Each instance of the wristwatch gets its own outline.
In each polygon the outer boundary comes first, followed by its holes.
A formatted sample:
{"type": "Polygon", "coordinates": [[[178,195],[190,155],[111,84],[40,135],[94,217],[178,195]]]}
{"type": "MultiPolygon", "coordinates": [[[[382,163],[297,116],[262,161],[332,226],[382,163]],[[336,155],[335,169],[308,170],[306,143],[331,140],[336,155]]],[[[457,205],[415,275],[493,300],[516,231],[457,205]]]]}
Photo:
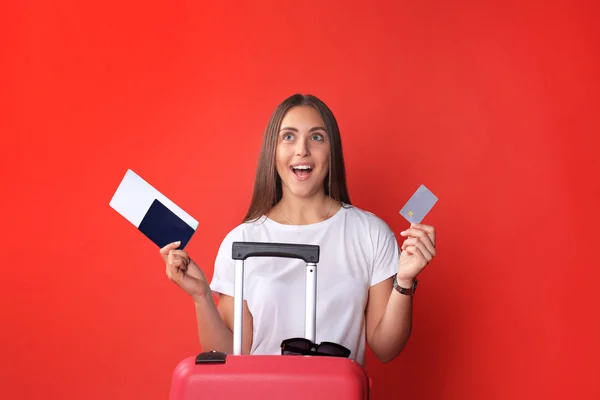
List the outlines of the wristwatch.
{"type": "Polygon", "coordinates": [[[407,295],[412,296],[415,294],[418,282],[417,280],[414,280],[413,283],[409,289],[399,286],[397,279],[397,273],[393,278],[393,288],[400,293],[404,295],[407,295]]]}

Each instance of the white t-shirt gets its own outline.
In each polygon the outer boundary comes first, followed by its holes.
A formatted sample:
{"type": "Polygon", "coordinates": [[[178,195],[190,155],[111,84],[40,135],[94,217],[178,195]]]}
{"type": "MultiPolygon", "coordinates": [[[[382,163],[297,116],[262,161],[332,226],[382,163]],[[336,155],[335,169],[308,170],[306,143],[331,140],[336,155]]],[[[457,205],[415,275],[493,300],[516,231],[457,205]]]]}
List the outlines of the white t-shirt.
{"type": "MultiPolygon", "coordinates": [[[[317,265],[317,288],[316,343],[327,341],[338,343],[351,350],[350,357],[364,365],[365,343],[365,311],[370,287],[394,275],[398,270],[399,250],[395,235],[386,223],[371,213],[352,206],[345,205],[332,217],[322,222],[309,225],[284,225],[264,217],[255,222],[243,223],[232,230],[224,239],[217,254],[211,288],[215,292],[234,296],[234,270],[235,262],[232,258],[232,245],[234,241],[311,244],[320,245],[320,259],[317,265]]],[[[305,296],[305,261],[296,259],[256,257],[245,260],[244,298],[253,317],[253,340],[250,354],[281,354],[280,346],[283,339],[304,336],[305,296]]]]}

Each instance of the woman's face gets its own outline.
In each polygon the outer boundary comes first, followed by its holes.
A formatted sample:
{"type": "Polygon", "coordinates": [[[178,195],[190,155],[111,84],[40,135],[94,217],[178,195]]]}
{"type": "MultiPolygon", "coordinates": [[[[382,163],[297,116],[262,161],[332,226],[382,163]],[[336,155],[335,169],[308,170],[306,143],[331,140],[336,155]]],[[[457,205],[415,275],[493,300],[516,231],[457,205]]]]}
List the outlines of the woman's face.
{"type": "Polygon", "coordinates": [[[329,166],[330,148],[329,138],[325,129],[325,125],[318,111],[310,106],[297,106],[290,109],[283,118],[278,136],[276,151],[276,168],[282,182],[283,196],[311,197],[324,191],[324,180],[327,175],[329,166]]]}

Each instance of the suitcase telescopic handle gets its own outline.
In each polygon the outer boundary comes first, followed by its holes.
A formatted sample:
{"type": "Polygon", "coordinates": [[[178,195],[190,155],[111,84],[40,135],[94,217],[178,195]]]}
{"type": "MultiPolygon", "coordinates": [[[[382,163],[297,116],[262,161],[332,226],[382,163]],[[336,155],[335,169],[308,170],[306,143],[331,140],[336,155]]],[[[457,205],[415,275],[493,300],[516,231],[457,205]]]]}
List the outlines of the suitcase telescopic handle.
{"type": "Polygon", "coordinates": [[[234,242],[232,248],[232,255],[234,260],[245,260],[251,257],[278,257],[302,259],[307,263],[319,263],[319,246],[313,245],[298,244],[276,243],[250,242],[234,242]]]}
{"type": "Polygon", "coordinates": [[[232,246],[232,256],[235,261],[234,302],[234,312],[233,355],[240,355],[242,348],[243,295],[244,275],[244,261],[251,257],[276,257],[301,259],[306,263],[305,324],[305,337],[314,342],[316,334],[316,313],[317,265],[319,261],[320,249],[318,245],[280,243],[254,242],[234,242],[232,246]]]}

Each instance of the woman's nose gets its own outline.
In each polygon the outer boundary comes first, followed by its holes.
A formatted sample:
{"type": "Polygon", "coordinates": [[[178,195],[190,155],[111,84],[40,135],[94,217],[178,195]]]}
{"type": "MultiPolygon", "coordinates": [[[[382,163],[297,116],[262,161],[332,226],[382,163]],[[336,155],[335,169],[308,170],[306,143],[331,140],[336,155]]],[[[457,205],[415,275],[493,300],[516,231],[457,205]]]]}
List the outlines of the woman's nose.
{"type": "Polygon", "coordinates": [[[304,139],[301,139],[297,141],[296,146],[296,155],[301,156],[306,156],[310,155],[310,149],[309,151],[308,141],[304,139]]]}

